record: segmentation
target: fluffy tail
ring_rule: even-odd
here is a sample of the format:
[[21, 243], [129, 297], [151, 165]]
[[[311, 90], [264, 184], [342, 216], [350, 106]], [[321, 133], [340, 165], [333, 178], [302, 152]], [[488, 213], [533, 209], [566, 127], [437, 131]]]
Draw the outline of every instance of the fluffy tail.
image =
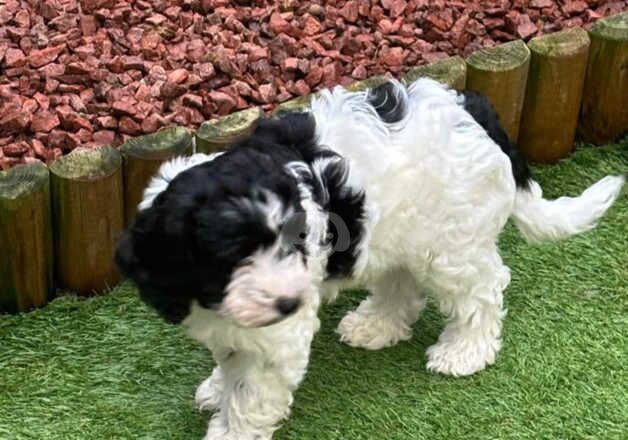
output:
[[563, 197], [553, 200], [547, 200], [542, 198], [542, 190], [537, 182], [530, 180], [530, 189], [517, 189], [514, 211], [512, 216], [517, 227], [528, 242], [538, 242], [544, 240], [558, 240], [593, 228], [598, 220], [612, 204], [618, 196], [625, 179], [623, 176], [607, 176], [588, 188], [578, 197]]

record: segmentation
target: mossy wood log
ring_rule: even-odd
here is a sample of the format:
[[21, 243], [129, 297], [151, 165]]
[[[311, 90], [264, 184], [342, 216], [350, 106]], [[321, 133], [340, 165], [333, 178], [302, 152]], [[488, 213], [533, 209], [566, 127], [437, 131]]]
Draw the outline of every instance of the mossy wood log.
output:
[[88, 150], [76, 150], [52, 163], [50, 167], [51, 177], [51, 191], [55, 245], [56, 276], [60, 287], [66, 288], [83, 295], [100, 292], [116, 284], [120, 277], [113, 263], [114, 249], [124, 224], [124, 210], [122, 160], [120, 153], [111, 146]]
[[364, 80], [358, 81], [350, 84], [345, 87], [348, 90], [352, 92], [365, 91], [372, 88], [376, 87], [387, 82], [389, 78], [382, 76], [373, 76], [375, 77], [368, 78]]
[[533, 162], [553, 163], [566, 156], [572, 150], [579, 113], [590, 42], [587, 32], [578, 28], [534, 38], [527, 44], [532, 54], [520, 127], [519, 144], [526, 157]]
[[7, 171], [0, 171], [0, 312], [26, 311], [33, 307], [42, 306], [51, 298], [54, 292], [53, 271], [53, 248], [51, 215], [49, 173], [47, 167], [42, 164], [17, 165]]
[[466, 86], [466, 64], [464, 59], [459, 56], [453, 56], [436, 61], [427, 65], [414, 68], [409, 70], [403, 78], [403, 82], [410, 84], [421, 77], [428, 77], [445, 84], [459, 91], [464, 90]]
[[590, 31], [591, 45], [583, 95], [580, 121], [578, 133], [583, 140], [598, 144], [604, 144], [614, 140], [628, 129], [628, 12], [599, 20], [592, 26]]
[[301, 96], [284, 102], [278, 105], [273, 112], [273, 115], [279, 115], [290, 112], [295, 111], [299, 111], [305, 109], [310, 106], [312, 100], [317, 94], [309, 94], [307, 95]]
[[240, 111], [216, 120], [211, 120], [203, 123], [199, 128], [196, 134], [196, 152], [211, 153], [222, 150], [252, 133], [256, 126], [257, 121], [262, 115], [262, 110], [258, 107], [254, 107], [246, 110]]
[[520, 120], [525, 94], [530, 58], [530, 51], [524, 42], [519, 40], [511, 42], [492, 48], [482, 49], [474, 53], [467, 58], [467, 71], [466, 88], [479, 92], [486, 96], [498, 113], [502, 124], [511, 140], [515, 143], [518, 139]]
[[140, 136], [129, 140], [120, 147], [124, 162], [124, 194], [125, 218], [127, 226], [134, 219], [137, 212], [137, 206], [141, 201], [143, 192], [149, 181], [155, 174], [162, 163], [172, 157], [186, 155], [192, 152], [193, 137], [189, 131], [183, 127], [173, 126], [145, 136]]

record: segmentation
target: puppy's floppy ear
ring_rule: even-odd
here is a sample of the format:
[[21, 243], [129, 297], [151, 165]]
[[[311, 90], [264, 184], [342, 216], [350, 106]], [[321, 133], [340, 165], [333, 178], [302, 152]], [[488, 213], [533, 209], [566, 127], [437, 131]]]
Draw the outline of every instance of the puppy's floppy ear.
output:
[[134, 247], [132, 235], [130, 230], [125, 230], [122, 234], [118, 242], [114, 258], [115, 263], [122, 275], [133, 278], [138, 269], [138, 263]]

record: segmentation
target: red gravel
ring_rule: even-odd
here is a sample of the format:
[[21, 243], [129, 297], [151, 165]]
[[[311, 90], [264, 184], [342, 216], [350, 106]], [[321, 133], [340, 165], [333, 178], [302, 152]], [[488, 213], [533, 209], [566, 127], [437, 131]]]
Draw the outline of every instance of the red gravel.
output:
[[121, 143], [130, 136], [152, 132], [172, 122], [194, 128], [205, 120], [258, 104], [269, 111], [278, 103], [321, 88], [387, 73], [398, 76], [409, 68], [455, 54], [466, 55], [481, 47], [488, 47], [517, 38], [526, 39], [567, 27], [585, 25], [600, 17], [628, 10], [628, 1], [474, 0], [361, 0], [337, 1], [157, 0], [0, 0], [0, 170], [22, 162], [41, 160], [47, 162], [76, 147]]

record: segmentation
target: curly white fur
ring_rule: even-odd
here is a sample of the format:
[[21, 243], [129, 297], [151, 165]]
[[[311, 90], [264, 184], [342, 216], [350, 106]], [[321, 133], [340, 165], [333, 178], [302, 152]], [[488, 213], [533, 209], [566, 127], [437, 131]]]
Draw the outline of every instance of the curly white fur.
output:
[[196, 393], [196, 402], [200, 409], [216, 410], [211, 419], [205, 439], [251, 440], [270, 439], [279, 422], [288, 416], [294, 393], [305, 374], [308, 362], [311, 342], [320, 325], [317, 315], [319, 296], [313, 291], [296, 314], [274, 325], [255, 329], [239, 327], [216, 312], [194, 305], [191, 313], [183, 323], [189, 335], [205, 344], [212, 352], [218, 365], [210, 377], [199, 386]]
[[[387, 126], [372, 112], [362, 110], [366, 99], [364, 94], [350, 94], [340, 89], [325, 94], [313, 104], [313, 113], [337, 122], [331, 124], [352, 130], [333, 130], [326, 123], [320, 139], [351, 161], [355, 182], [366, 189], [367, 202], [379, 219], [370, 225], [367, 265], [358, 280], [372, 288], [373, 295], [342, 320], [338, 328], [342, 340], [354, 346], [380, 348], [409, 337], [409, 327], [417, 318], [422, 308], [422, 296], [429, 292], [438, 302], [441, 310], [451, 318], [438, 343], [428, 350], [428, 368], [445, 374], [468, 375], [493, 362], [500, 345], [501, 319], [503, 315], [502, 292], [510, 280], [508, 269], [503, 265], [495, 244], [498, 235], [513, 210], [516, 190], [509, 160], [486, 133], [458, 103], [456, 93], [430, 80], [419, 80], [408, 89], [408, 116], [392, 126]], [[354, 132], [360, 133], [355, 143], [351, 141]], [[336, 108], [343, 116], [333, 113]], [[399, 273], [406, 279], [402, 283]]]

